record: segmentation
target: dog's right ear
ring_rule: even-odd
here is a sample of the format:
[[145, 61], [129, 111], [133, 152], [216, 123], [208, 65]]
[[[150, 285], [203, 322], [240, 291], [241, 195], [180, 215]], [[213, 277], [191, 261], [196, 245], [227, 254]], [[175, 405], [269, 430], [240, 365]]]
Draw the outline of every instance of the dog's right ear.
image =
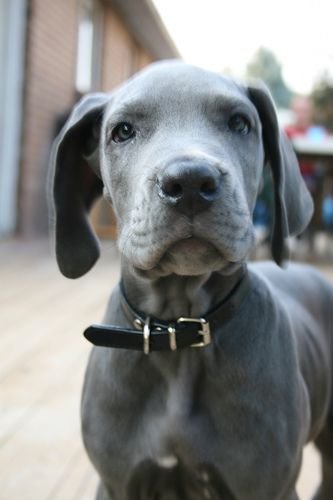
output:
[[77, 278], [89, 271], [100, 255], [98, 240], [88, 220], [88, 212], [96, 198], [102, 194], [103, 185], [99, 174], [99, 153], [100, 131], [105, 107], [111, 96], [99, 93], [85, 96], [74, 108], [53, 146], [51, 155], [50, 188], [51, 216], [54, 227], [56, 255], [59, 268], [64, 275], [69, 278]]

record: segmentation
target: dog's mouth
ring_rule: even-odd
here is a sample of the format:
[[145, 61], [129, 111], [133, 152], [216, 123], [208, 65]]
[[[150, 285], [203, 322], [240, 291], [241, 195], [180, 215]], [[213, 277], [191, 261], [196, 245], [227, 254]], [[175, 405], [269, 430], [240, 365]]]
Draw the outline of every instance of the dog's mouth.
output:
[[213, 245], [213, 244], [207, 241], [200, 238], [194, 236], [190, 236], [190, 237], [179, 240], [172, 244], [166, 253], [175, 254], [184, 254], [188, 255], [195, 254], [200, 254], [208, 252], [217, 251]]
[[190, 237], [178, 240], [170, 245], [161, 257], [158, 263], [154, 268], [155, 272], [162, 274], [169, 274], [171, 273], [186, 276], [202, 275], [208, 272], [225, 270], [226, 272], [235, 266], [235, 264], [227, 260], [215, 246], [211, 242], [191, 235]]
[[251, 241], [251, 224], [244, 225], [244, 218], [239, 222], [234, 223], [222, 214], [205, 213], [204, 216], [199, 217], [195, 220], [189, 220], [183, 217], [173, 220], [167, 219], [167, 224], [163, 218], [160, 222], [157, 214], [156, 219], [150, 218], [144, 229], [137, 225], [125, 226], [125, 230], [121, 230], [118, 241], [119, 249], [135, 271], [143, 277], [153, 279], [174, 274], [184, 276], [198, 276], [217, 271], [226, 274], [231, 274], [245, 261]]

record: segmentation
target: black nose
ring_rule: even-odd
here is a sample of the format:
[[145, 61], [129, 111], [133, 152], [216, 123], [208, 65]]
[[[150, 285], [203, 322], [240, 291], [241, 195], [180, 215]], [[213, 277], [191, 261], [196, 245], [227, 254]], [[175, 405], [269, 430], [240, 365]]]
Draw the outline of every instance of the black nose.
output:
[[178, 209], [182, 213], [191, 216], [205, 210], [220, 196], [221, 182], [221, 174], [217, 169], [205, 164], [200, 164], [176, 163], [168, 166], [160, 175], [158, 179], [158, 189], [159, 195], [164, 201]]

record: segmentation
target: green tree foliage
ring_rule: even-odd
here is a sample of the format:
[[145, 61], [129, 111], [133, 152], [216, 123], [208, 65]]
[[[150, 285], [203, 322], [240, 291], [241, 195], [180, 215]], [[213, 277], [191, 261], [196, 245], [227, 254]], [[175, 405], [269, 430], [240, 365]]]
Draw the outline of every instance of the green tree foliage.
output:
[[247, 78], [251, 78], [260, 79], [265, 82], [271, 93], [277, 106], [284, 108], [288, 108], [293, 95], [292, 91], [288, 87], [285, 82], [282, 75], [282, 68], [274, 53], [266, 48], [262, 47], [256, 52], [251, 62], [247, 65], [246, 72]]
[[329, 130], [333, 132], [333, 78], [330, 78], [328, 74], [324, 74], [317, 84], [315, 86], [311, 94], [311, 97], [314, 104], [314, 108], [315, 120], [320, 123], [327, 127]]

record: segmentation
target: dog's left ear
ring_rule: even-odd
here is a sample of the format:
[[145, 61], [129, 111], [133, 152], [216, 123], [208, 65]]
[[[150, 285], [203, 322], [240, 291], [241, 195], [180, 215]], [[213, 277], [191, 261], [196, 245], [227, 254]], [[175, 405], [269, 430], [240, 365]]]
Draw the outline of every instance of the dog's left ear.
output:
[[296, 156], [288, 139], [279, 127], [274, 104], [268, 90], [263, 86], [249, 86], [248, 91], [249, 97], [257, 109], [262, 125], [262, 134], [266, 159], [271, 168], [274, 187], [274, 219], [272, 231], [272, 254], [276, 263], [280, 265], [284, 259], [289, 257], [285, 239], [289, 236], [300, 234], [307, 226], [313, 214], [313, 205], [312, 198], [302, 178]]
[[95, 199], [102, 194], [103, 185], [100, 178], [99, 163], [99, 152], [100, 130], [105, 106], [110, 98], [109, 94], [88, 94], [75, 106], [54, 144], [51, 155], [51, 167], [49, 179], [49, 199], [51, 211], [52, 223], [54, 225], [56, 256], [60, 270], [66, 277], [75, 278], [82, 276], [92, 267], [99, 256], [99, 244], [88, 218], [88, 213]]

